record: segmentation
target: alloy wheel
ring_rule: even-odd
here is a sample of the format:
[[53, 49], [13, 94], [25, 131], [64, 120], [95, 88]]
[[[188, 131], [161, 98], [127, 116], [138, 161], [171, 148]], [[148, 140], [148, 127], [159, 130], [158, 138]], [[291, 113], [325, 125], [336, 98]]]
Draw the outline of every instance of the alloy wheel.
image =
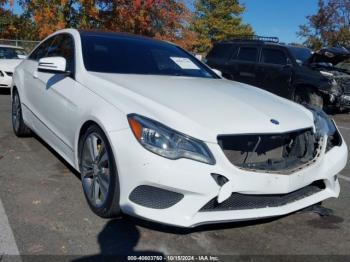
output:
[[17, 131], [19, 130], [21, 118], [21, 106], [18, 94], [16, 92], [13, 98], [12, 107], [12, 120], [14, 129]]
[[103, 206], [107, 198], [109, 192], [110, 176], [110, 159], [107, 151], [106, 146], [99, 134], [95, 133], [91, 133], [91, 134], [87, 136], [85, 140], [82, 148], [81, 167], [83, 189], [89, 201], [93, 206], [98, 207]]

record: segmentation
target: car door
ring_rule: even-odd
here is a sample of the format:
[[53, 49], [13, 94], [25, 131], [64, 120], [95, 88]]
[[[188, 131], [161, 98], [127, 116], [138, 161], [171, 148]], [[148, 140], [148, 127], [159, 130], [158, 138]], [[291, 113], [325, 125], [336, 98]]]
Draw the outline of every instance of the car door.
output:
[[66, 68], [67, 74], [60, 74], [48, 72], [39, 72], [37, 69], [34, 73], [35, 85], [36, 100], [40, 101], [35, 108], [40, 112], [40, 121], [46, 127], [40, 130], [42, 136], [52, 143], [55, 148], [70, 159], [73, 159], [74, 138], [79, 112], [75, 98], [79, 97], [77, 88], [75, 88], [77, 84], [75, 80], [75, 50], [74, 39], [70, 34], [64, 33], [55, 36], [47, 51], [46, 57], [65, 57], [67, 65]]
[[254, 46], [241, 46], [238, 51], [236, 55], [233, 56], [227, 64], [225, 72], [228, 74], [230, 79], [240, 82], [252, 85], [256, 85], [256, 72], [255, 74], [256, 66], [255, 68], [258, 58], [259, 52], [259, 48]]
[[278, 95], [286, 98], [290, 98], [292, 94], [292, 80], [293, 68], [289, 59], [286, 53], [282, 49], [270, 47], [264, 47], [261, 51], [261, 56], [260, 63], [257, 64], [256, 76], [260, 87], [268, 91]]
[[38, 81], [36, 77], [36, 73], [38, 66], [38, 60], [46, 56], [48, 50], [53, 40], [53, 36], [40, 44], [30, 55], [27, 59], [23, 61], [21, 68], [23, 71], [23, 81], [24, 85], [23, 92], [21, 99], [24, 106], [23, 113], [27, 115], [26, 120], [30, 121], [31, 127], [35, 129], [33, 121], [33, 117], [37, 117], [37, 118], [41, 119], [41, 113], [38, 109], [40, 106], [41, 100], [39, 99], [40, 93], [39, 95]]

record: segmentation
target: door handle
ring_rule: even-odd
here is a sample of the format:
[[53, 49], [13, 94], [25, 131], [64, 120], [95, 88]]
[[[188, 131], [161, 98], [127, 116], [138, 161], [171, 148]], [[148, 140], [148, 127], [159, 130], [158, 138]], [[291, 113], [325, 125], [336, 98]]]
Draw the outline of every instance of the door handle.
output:
[[34, 79], [37, 79], [38, 77], [38, 71], [34, 71], [33, 76]]

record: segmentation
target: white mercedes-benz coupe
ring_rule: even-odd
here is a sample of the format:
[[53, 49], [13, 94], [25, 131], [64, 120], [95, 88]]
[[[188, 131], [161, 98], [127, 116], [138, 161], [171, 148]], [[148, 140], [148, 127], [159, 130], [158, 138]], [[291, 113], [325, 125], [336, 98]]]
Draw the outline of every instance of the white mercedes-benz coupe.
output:
[[84, 31], [66, 29], [55, 33], [44, 40], [34, 50], [16, 69], [12, 89], [12, 116], [14, 133], [19, 137], [28, 135], [33, 131], [45, 141], [81, 174], [82, 187], [89, 205], [93, 212], [104, 218], [119, 216], [123, 213], [162, 223], [183, 227], [192, 227], [202, 224], [255, 219], [282, 215], [290, 213], [339, 195], [340, 189], [337, 174], [345, 167], [347, 159], [347, 147], [334, 122], [322, 111], [315, 108], [307, 108], [252, 86], [223, 79], [208, 67], [178, 46], [165, 42], [132, 35]]

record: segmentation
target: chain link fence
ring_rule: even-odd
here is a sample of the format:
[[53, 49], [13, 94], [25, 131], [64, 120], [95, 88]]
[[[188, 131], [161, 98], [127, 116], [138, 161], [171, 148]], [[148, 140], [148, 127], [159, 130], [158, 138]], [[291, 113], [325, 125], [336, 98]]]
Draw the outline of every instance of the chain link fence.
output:
[[5, 45], [9, 45], [21, 47], [23, 48], [29, 53], [40, 41], [22, 40], [4, 39], [0, 39], [0, 46], [1, 44]]

